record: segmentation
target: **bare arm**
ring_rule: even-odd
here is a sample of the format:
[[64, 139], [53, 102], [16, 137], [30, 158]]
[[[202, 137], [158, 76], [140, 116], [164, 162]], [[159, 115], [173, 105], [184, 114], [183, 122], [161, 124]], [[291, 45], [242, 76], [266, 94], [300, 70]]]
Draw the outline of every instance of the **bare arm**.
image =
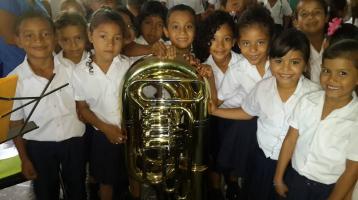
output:
[[124, 47], [123, 52], [123, 54], [130, 57], [139, 56], [148, 55], [152, 53], [152, 47], [149, 45], [144, 45], [138, 44], [134, 42], [132, 42], [130, 43]]
[[347, 160], [346, 163], [346, 168], [345, 170], [338, 180], [333, 190], [328, 199], [329, 200], [339, 200], [344, 199], [355, 185], [357, 181], [358, 177], [358, 162], [356, 161]]
[[290, 127], [282, 145], [278, 161], [274, 178], [275, 188], [277, 193], [281, 196], [286, 197], [286, 194], [285, 194], [288, 190], [283, 180], [284, 174], [289, 163], [292, 157], [298, 137], [299, 137], [299, 133], [297, 129]]
[[[20, 160], [21, 160], [21, 164], [22, 172], [25, 177], [30, 180], [36, 179], [37, 175], [36, 170], [35, 170], [31, 161], [28, 156], [26, 149], [26, 141], [21, 137], [23, 136], [17, 136], [17, 137], [13, 139], [15, 145], [19, 154]], [[16, 121], [11, 121], [10, 123], [10, 127], [21, 126], [25, 123], [24, 122], [23, 120], [20, 120]]]
[[76, 101], [76, 105], [78, 109], [78, 112], [80, 116], [85, 122], [89, 123], [97, 128], [104, 133], [109, 141], [114, 144], [123, 143], [126, 138], [122, 131], [118, 126], [110, 124], [104, 122], [95, 115], [90, 109], [88, 105], [85, 101]]
[[237, 108], [217, 108], [215, 105], [211, 104], [210, 109], [211, 107], [211, 111], [210, 111], [212, 115], [220, 117], [229, 119], [244, 120], [249, 120], [253, 118], [255, 116], [252, 116], [245, 112], [241, 107]]

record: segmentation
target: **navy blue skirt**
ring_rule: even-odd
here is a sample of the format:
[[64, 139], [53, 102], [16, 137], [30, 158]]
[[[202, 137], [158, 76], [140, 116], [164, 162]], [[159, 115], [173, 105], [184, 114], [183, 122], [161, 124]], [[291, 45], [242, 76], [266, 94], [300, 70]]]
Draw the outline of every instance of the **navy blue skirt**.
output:
[[250, 158], [254, 153], [257, 146], [256, 132], [257, 126], [256, 118], [249, 120], [235, 120], [225, 119], [217, 117], [212, 116], [210, 121], [209, 154], [212, 159], [211, 165], [213, 170], [230, 175], [245, 177], [247, 176], [247, 172], [251, 165]]
[[104, 134], [97, 130], [94, 130], [91, 139], [91, 144], [90, 167], [90, 172], [94, 177], [97, 182], [104, 184], [116, 185], [126, 181], [127, 175], [125, 164], [124, 145], [122, 144], [114, 144], [110, 143]]

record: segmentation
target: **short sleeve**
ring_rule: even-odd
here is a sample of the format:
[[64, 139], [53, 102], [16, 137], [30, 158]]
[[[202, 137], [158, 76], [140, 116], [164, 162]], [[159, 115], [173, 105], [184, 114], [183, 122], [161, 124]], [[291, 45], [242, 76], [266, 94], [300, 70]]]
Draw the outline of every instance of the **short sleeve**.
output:
[[258, 99], [260, 91], [258, 86], [260, 85], [258, 84], [257, 84], [246, 97], [243, 102], [242, 105], [242, 109], [247, 113], [252, 116], [259, 116], [261, 109], [260, 111], [260, 107]]
[[291, 16], [292, 14], [292, 10], [288, 2], [286, 1], [288, 0], [284, 0], [282, 1], [283, 11], [283, 15], [286, 16]]
[[358, 130], [358, 125], [356, 122], [354, 126], [351, 130], [353, 130], [349, 139], [349, 141], [348, 145], [346, 149], [347, 155], [347, 159], [354, 161], [358, 161], [358, 150], [357, 146], [358, 142], [358, 134], [355, 134], [358, 132], [354, 132], [354, 130]]
[[81, 87], [82, 82], [79, 75], [80, 72], [76, 71], [78, 70], [74, 70], [72, 75], [71, 78], [70, 83], [73, 89], [74, 95], [75, 100], [78, 101], [84, 101], [85, 99], [85, 95], [82, 86]]
[[288, 122], [289, 126], [290, 126], [296, 129], [299, 129], [299, 123], [301, 119], [301, 114], [303, 110], [304, 113], [304, 110], [302, 108], [304, 107], [303, 103], [304, 105], [304, 98], [301, 98], [293, 110], [290, 117], [289, 118]]

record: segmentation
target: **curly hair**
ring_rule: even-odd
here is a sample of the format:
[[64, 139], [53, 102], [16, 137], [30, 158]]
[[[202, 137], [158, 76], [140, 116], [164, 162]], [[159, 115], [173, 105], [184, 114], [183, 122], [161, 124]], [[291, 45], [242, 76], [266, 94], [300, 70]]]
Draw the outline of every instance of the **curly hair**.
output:
[[214, 37], [215, 33], [219, 30], [222, 25], [227, 24], [230, 28], [233, 34], [233, 38], [237, 37], [236, 36], [235, 31], [235, 25], [232, 17], [227, 13], [223, 11], [216, 11], [199, 24], [199, 28], [198, 26], [199, 31], [197, 31], [197, 40], [194, 46], [194, 52], [197, 57], [203, 62], [208, 58], [210, 54], [210, 50], [211, 42]]

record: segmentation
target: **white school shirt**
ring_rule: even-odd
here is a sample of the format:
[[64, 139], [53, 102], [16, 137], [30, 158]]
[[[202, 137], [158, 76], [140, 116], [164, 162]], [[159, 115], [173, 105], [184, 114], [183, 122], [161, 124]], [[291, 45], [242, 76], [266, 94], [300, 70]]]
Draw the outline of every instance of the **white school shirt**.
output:
[[[224, 74], [221, 70], [216, 64], [211, 54], [206, 61], [203, 63], [210, 65], [213, 71], [215, 81], [216, 89], [218, 92], [221, 88], [221, 86], [222, 82], [228, 71], [228, 70], [238, 64], [238, 60], [241, 59], [242, 56], [232, 51], [231, 52], [231, 59], [230, 59], [226, 73]], [[240, 95], [238, 95], [231, 97], [231, 98], [224, 101], [220, 106], [220, 108], [235, 108], [237, 103], [236, 102], [241, 101], [241, 99]]]
[[161, 2], [165, 2], [168, 9], [172, 8], [174, 6], [179, 4], [183, 4], [189, 6], [194, 9], [195, 13], [198, 14], [203, 13], [205, 10], [203, 4], [201, 0], [160, 0]]
[[287, 0], [277, 0], [273, 7], [271, 7], [270, 2], [269, 4], [268, 0], [259, 0], [259, 2], [262, 2], [266, 8], [270, 11], [271, 15], [274, 20], [275, 23], [278, 24], [283, 25], [283, 17], [286, 16], [291, 16], [292, 14], [292, 10]]
[[120, 126], [121, 122], [121, 108], [120, 101], [122, 97], [122, 87], [124, 83], [124, 78], [125, 74], [133, 62], [131, 59], [122, 55], [117, 55], [113, 60], [106, 74], [102, 71], [96, 63], [92, 62], [93, 69], [93, 73], [90, 72], [87, 65], [88, 59], [85, 60], [76, 67], [73, 74], [72, 81], [76, 101], [84, 101], [88, 104], [91, 111], [101, 120], [109, 124]]
[[[65, 58], [63, 55], [63, 50], [62, 50], [57, 54], [55, 56], [62, 65], [65, 66], [66, 69], [70, 76], [71, 78], [73, 71], [73, 69], [78, 65], [76, 64], [69, 59]], [[78, 64], [84, 60], [88, 58], [89, 54], [87, 51], [84, 51], [82, 55], [81, 61]]]
[[324, 90], [305, 96], [301, 100], [295, 109], [292, 116], [289, 121], [289, 125], [294, 128], [298, 129], [299, 135], [292, 159], [292, 166], [298, 173], [309, 179], [325, 184], [331, 184], [335, 183], [344, 171], [347, 159], [354, 161], [358, 161], [358, 150], [357, 146], [358, 142], [358, 101], [355, 93], [350, 103], [343, 107], [332, 112], [322, 121], [321, 118], [325, 96]]
[[212, 5], [214, 5], [216, 10], [220, 9], [221, 6], [220, 1], [221, 0], [208, 0], [208, 4], [209, 3]]
[[309, 63], [311, 72], [310, 75], [311, 76], [310, 78], [313, 82], [320, 83], [320, 74], [321, 70], [322, 58], [324, 48], [323, 47], [323, 42], [322, 45], [320, 52], [316, 52], [318, 51], [310, 44], [310, 54]]
[[319, 90], [320, 86], [309, 80], [301, 76], [295, 91], [292, 95], [286, 102], [282, 102], [278, 92], [276, 78], [272, 77], [260, 81], [245, 99], [242, 105], [242, 109], [251, 116], [258, 116], [257, 127], [257, 138], [259, 146], [263, 151], [266, 157], [277, 161], [283, 141], [287, 133], [289, 127], [288, 120], [294, 108], [302, 96], [313, 91]]
[[[26, 134], [22, 137], [27, 140], [44, 141], [62, 141], [74, 137], [79, 137], [83, 135], [85, 130], [85, 126], [77, 117], [75, 101], [73, 94], [73, 88], [69, 85], [43, 98], [40, 102], [31, 116], [30, 121], [33, 121], [40, 127]], [[26, 57], [25, 60], [17, 67], [14, 70], [11, 74], [17, 74], [19, 77], [16, 89], [16, 97], [27, 97], [40, 96], [44, 87], [48, 83], [48, 79], [36, 75], [30, 67]], [[70, 78], [66, 70], [66, 67], [62, 65], [56, 57], [54, 57], [54, 73], [56, 74], [54, 78], [46, 91], [46, 93], [63, 85], [70, 82]], [[11, 114], [11, 120], [25, 120], [28, 115], [29, 115], [34, 104], [31, 104]], [[14, 102], [14, 109], [26, 103], [31, 100], [18, 100]]]
[[265, 73], [263, 77], [259, 74], [255, 65], [251, 65], [247, 59], [242, 56], [239, 57], [236, 65], [235, 63], [231, 68], [227, 70], [224, 78], [218, 91], [218, 98], [223, 101], [231, 99], [235, 97], [236, 102], [231, 101], [231, 103], [234, 103], [233, 107], [240, 107], [243, 100], [256, 84], [256, 83], [265, 78], [272, 76], [271, 72], [269, 68], [269, 61], [266, 62], [265, 67]]

